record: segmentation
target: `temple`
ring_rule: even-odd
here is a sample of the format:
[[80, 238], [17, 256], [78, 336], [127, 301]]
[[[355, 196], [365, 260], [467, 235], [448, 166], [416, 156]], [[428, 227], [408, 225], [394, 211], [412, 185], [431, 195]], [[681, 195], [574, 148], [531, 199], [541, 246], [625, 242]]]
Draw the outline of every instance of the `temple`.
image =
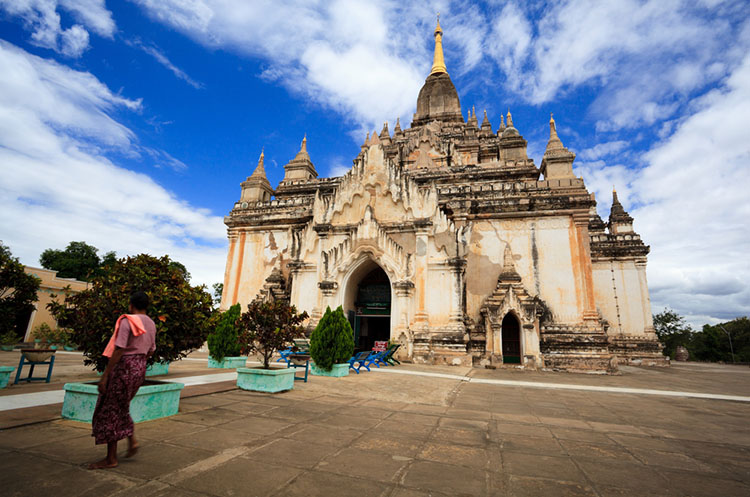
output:
[[265, 174], [262, 153], [257, 168], [242, 184], [241, 196], [225, 219], [230, 237], [221, 308], [240, 302], [243, 306], [256, 298], [284, 298], [310, 315], [312, 328], [328, 307], [343, 306], [354, 328], [357, 348], [369, 349], [376, 340], [400, 341], [401, 359], [421, 363], [536, 368], [590, 372], [611, 372], [620, 364], [667, 365], [653, 328], [646, 274], [648, 248], [633, 229], [633, 221], [615, 196], [608, 223], [597, 214], [595, 197], [573, 173], [574, 154], [564, 146], [551, 117], [549, 141], [539, 167], [527, 155], [527, 143], [514, 124], [510, 109], [494, 131], [485, 111], [480, 124], [474, 108], [464, 116], [457, 91], [447, 71], [442, 49], [442, 28], [437, 23], [433, 67], [419, 93], [411, 126], [403, 130], [398, 119], [392, 134], [387, 125], [367, 137], [346, 175], [320, 179], [303, 139], [299, 153], [285, 166], [285, 176], [274, 191]]

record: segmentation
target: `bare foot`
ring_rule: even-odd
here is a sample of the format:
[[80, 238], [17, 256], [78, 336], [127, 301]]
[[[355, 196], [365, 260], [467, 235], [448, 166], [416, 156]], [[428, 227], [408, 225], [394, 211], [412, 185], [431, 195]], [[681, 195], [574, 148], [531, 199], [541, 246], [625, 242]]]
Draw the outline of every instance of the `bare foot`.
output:
[[101, 469], [108, 469], [117, 467], [119, 465], [115, 460], [114, 464], [105, 458], [105, 459], [89, 464], [88, 469], [92, 470]]
[[136, 455], [140, 446], [139, 443], [134, 441], [130, 443], [125, 457], [130, 458]]

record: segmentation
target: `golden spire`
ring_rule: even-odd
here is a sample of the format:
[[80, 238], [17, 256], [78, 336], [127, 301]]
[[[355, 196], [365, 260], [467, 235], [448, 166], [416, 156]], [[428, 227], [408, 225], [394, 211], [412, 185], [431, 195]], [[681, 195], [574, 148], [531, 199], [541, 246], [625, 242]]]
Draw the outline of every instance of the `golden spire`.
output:
[[430, 74], [447, 73], [447, 68], [445, 64], [442, 45], [442, 30], [439, 23], [439, 12], [437, 18], [437, 25], [434, 33], [435, 41], [434, 56], [432, 69]]

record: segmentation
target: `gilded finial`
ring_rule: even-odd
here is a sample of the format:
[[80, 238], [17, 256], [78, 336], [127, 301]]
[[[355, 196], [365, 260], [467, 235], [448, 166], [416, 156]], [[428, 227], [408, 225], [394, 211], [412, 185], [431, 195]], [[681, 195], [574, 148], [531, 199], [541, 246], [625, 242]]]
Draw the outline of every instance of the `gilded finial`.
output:
[[507, 126], [509, 127], [513, 127], [512, 117], [509, 109], [508, 107], [507, 116]]
[[439, 23], [439, 12], [438, 16], [436, 28], [434, 32], [435, 42], [433, 65], [430, 74], [447, 73], [447, 68], [445, 64], [442, 45], [442, 36], [443, 32]]

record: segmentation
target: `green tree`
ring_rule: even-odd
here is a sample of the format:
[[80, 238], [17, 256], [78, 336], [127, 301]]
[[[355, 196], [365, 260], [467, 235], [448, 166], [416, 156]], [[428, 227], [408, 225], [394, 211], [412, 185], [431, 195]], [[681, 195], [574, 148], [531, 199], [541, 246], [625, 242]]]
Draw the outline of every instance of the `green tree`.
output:
[[86, 365], [94, 365], [99, 372], [103, 370], [107, 362], [102, 353], [112, 334], [115, 322], [120, 315], [128, 311], [130, 294], [141, 289], [149, 295], [150, 303], [147, 313], [154, 319], [157, 329], [155, 354], [151, 357], [150, 362], [178, 360], [203, 344], [216, 322], [211, 296], [203, 285], [192, 287], [186, 279], [184, 272], [173, 265], [168, 255], [159, 258], [142, 254], [116, 261], [106, 273], [95, 276], [89, 289], [76, 294], [67, 294], [63, 303], [55, 302], [48, 305], [60, 326], [71, 329], [71, 339], [84, 352]]
[[223, 292], [224, 284], [222, 283], [214, 283], [212, 286], [213, 289], [214, 303], [217, 307], [221, 304], [221, 300]]
[[349, 322], [344, 315], [343, 309], [340, 305], [334, 312], [328, 307], [325, 313], [312, 333], [310, 339], [310, 354], [317, 367], [327, 371], [332, 369], [333, 365], [346, 362], [351, 358], [354, 348], [353, 331]]
[[701, 331], [695, 334], [690, 344], [690, 353], [696, 360], [718, 362], [716, 361], [733, 362], [732, 349], [734, 353], [734, 361], [739, 362], [750, 362], [750, 321], [746, 316], [715, 325], [704, 325]]
[[40, 286], [40, 280], [36, 277], [25, 272], [24, 267], [17, 258], [13, 257], [10, 249], [0, 241], [0, 334], [5, 335], [9, 333], [18, 331], [19, 323], [33, 311], [33, 303], [38, 300], [37, 292]]
[[208, 335], [207, 341], [210, 355], [215, 361], [221, 361], [226, 357], [235, 357], [240, 355], [241, 351], [241, 346], [239, 342], [239, 334], [240, 330], [237, 324], [241, 314], [241, 308], [240, 304], [235, 304], [225, 312], [221, 313], [215, 331]]
[[673, 358], [677, 347], [681, 345], [687, 347], [694, 332], [690, 326], [685, 322], [684, 318], [671, 309], [665, 308], [663, 311], [653, 316], [654, 328], [659, 341], [664, 345], [663, 354]]
[[285, 347], [294, 339], [303, 336], [305, 330], [300, 324], [309, 317], [306, 312], [298, 314], [294, 306], [289, 306], [286, 302], [281, 300], [261, 301], [255, 300], [248, 305], [246, 312], [241, 315], [239, 322], [240, 330], [240, 343], [242, 347], [242, 355], [247, 355], [256, 352], [261, 356], [264, 369], [270, 369], [270, 360], [275, 352]]
[[78, 242], [73, 241], [63, 250], [47, 249], [40, 255], [40, 263], [44, 268], [56, 271], [58, 276], [62, 278], [74, 278], [81, 281], [91, 281], [92, 278], [101, 274], [107, 266], [111, 266], [116, 259], [115, 252], [108, 252], [105, 256], [103, 262], [98, 255], [98, 249], [82, 241]]

